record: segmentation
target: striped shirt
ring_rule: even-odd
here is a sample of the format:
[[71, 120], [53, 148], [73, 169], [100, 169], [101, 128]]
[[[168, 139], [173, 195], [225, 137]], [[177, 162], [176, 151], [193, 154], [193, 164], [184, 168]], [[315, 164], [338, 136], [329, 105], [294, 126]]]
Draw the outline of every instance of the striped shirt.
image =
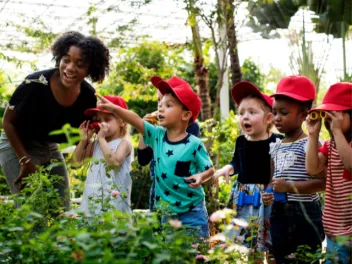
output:
[[[323, 217], [324, 229], [327, 236], [331, 237], [347, 235], [352, 235], [352, 180], [344, 179], [344, 174], [348, 173], [345, 169], [341, 159], [335, 146], [334, 141], [325, 141], [323, 147], [318, 150], [328, 158], [327, 168], [326, 190], [325, 201], [325, 207]], [[352, 140], [349, 145], [352, 147]]]
[[[304, 138], [290, 143], [282, 143], [282, 140], [278, 141], [274, 144], [270, 146], [270, 152], [273, 160], [274, 166], [274, 171], [273, 178], [282, 178], [288, 181], [307, 181], [313, 178], [307, 173], [305, 166], [306, 147], [308, 139]], [[287, 193], [287, 197], [288, 201], [312, 202], [320, 199], [317, 193], [305, 194], [291, 193]]]

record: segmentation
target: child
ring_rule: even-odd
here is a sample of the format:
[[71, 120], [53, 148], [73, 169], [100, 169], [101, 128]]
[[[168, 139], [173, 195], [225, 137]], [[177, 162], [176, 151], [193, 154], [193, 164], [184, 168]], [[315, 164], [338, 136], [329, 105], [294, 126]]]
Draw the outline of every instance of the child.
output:
[[309, 133], [308, 140], [308, 147], [306, 159], [306, 167], [309, 174], [314, 175], [327, 168], [327, 173], [325, 203], [324, 213], [323, 217], [324, 229], [327, 236], [327, 250], [328, 258], [325, 263], [340, 263], [344, 264], [351, 263], [352, 249], [352, 180], [351, 176], [352, 166], [352, 83], [338, 83], [331, 86], [324, 97], [321, 105], [312, 110], [320, 115], [320, 111], [325, 111], [326, 117], [324, 123], [330, 134], [331, 138], [324, 143], [323, 147], [318, 150], [318, 140], [321, 127], [321, 118], [314, 120], [307, 118], [307, 128]]
[[[150, 190], [149, 206], [149, 210], [152, 211], [154, 207], [155, 191], [155, 184], [154, 171], [155, 161], [153, 157], [153, 151], [151, 147], [144, 144], [142, 135], [140, 137], [137, 150], [137, 157], [138, 163], [142, 166], [147, 166], [150, 162], [150, 171], [152, 183]], [[197, 122], [192, 122], [187, 128], [186, 132], [198, 137], [200, 136], [200, 130]], [[155, 121], [154, 115], [157, 115], [157, 112], [145, 115], [143, 119], [153, 124]], [[151, 80], [153, 85], [157, 88], [157, 85], [162, 79], [154, 75]], [[157, 90], [158, 100], [158, 106], [163, 96], [159, 90]]]
[[[239, 136], [236, 141], [236, 148], [231, 162], [215, 172], [214, 177], [214, 183], [217, 183], [220, 176], [226, 176], [226, 183], [229, 182], [229, 175], [238, 174], [238, 178], [233, 187], [230, 200], [233, 204], [233, 208], [237, 210], [236, 218], [243, 219], [248, 222], [252, 222], [254, 216], [255, 223], [259, 225], [259, 233], [253, 236], [251, 230], [245, 228], [237, 227], [232, 230], [230, 235], [238, 242], [256, 250], [263, 251], [267, 250], [269, 234], [268, 225], [268, 218], [270, 215], [270, 208], [266, 208], [267, 217], [264, 216], [264, 205], [259, 197], [258, 203], [241, 204], [239, 200], [239, 196], [244, 194], [249, 197], [262, 193], [266, 188], [270, 181], [271, 176], [269, 146], [273, 142], [283, 137], [279, 134], [271, 133], [270, 130], [273, 120], [273, 116], [271, 112], [273, 99], [266, 95], [261, 93], [256, 86], [249, 82], [243, 81], [236, 84], [232, 89], [232, 96], [238, 107], [238, 112], [240, 119], [240, 125], [244, 135]], [[254, 157], [261, 157], [254, 162]], [[250, 241], [246, 240], [249, 237], [253, 237]]]
[[158, 118], [161, 126], [155, 126], [145, 121], [136, 114], [121, 107], [115, 105], [98, 95], [101, 101], [98, 105], [101, 110], [107, 110], [111, 112], [136, 128], [144, 137], [144, 142], [153, 148], [155, 163], [155, 193], [156, 209], [161, 208], [166, 205], [168, 212], [163, 212], [162, 222], [165, 222], [170, 215], [175, 218], [181, 221], [183, 225], [199, 233], [197, 234], [205, 239], [209, 236], [208, 217], [205, 205], [204, 194], [201, 184], [213, 175], [212, 163], [204, 146], [200, 139], [187, 133], [186, 130], [189, 124], [197, 119], [201, 108], [201, 102], [198, 96], [187, 82], [177, 77], [173, 77], [167, 81], [162, 80], [156, 85], [163, 96], [159, 106]]
[[[132, 144], [127, 138], [128, 132], [128, 127], [125, 122], [108, 111], [95, 108], [85, 110], [84, 114], [88, 116], [94, 116], [99, 123], [99, 127], [98, 132], [89, 127], [89, 122], [84, 121], [81, 125], [80, 128], [83, 133], [83, 139], [79, 143], [73, 155], [75, 165], [81, 165], [85, 158], [90, 157], [94, 159], [104, 159], [106, 162], [98, 162], [93, 160], [88, 173], [81, 205], [81, 209], [88, 215], [98, 215], [107, 209], [111, 208], [115, 208], [122, 211], [130, 212], [130, 201], [132, 182], [130, 175], [130, 171]], [[118, 96], [104, 96], [104, 99], [113, 105], [118, 106], [124, 109], [128, 109], [124, 100]], [[92, 142], [90, 140], [95, 131], [97, 139]]]
[[279, 82], [276, 93], [273, 95], [274, 99], [273, 107], [274, 123], [279, 132], [283, 133], [285, 137], [282, 141], [272, 144], [270, 148], [273, 164], [273, 177], [272, 182], [274, 194], [269, 194], [263, 195], [264, 204], [271, 203], [274, 198], [270, 220], [270, 231], [272, 240], [273, 252], [275, 257], [276, 263], [311, 263], [311, 260], [303, 261], [297, 254], [298, 246], [309, 246], [304, 249], [305, 253], [315, 253], [320, 246], [324, 238], [324, 233], [321, 216], [321, 207], [318, 195], [316, 191], [324, 190], [325, 185], [324, 178], [316, 176], [316, 179], [312, 179], [305, 169], [305, 152], [307, 141], [307, 136], [302, 129], [302, 124], [305, 119], [315, 97], [315, 88], [313, 83], [307, 78], [303, 76], [290, 76], [284, 78]]

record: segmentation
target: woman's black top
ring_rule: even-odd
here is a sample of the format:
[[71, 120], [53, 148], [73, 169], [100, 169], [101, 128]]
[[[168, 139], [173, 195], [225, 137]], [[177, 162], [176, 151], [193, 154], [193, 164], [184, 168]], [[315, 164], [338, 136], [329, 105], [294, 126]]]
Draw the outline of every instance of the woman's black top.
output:
[[245, 184], [267, 184], [270, 182], [271, 174], [271, 157], [269, 153], [270, 143], [276, 142], [277, 139], [281, 139], [284, 137], [282, 135], [273, 133], [269, 138], [265, 140], [255, 141], [248, 141], [244, 135], [239, 136], [236, 141], [235, 151], [231, 162], [230, 163], [234, 168], [234, 174], [238, 174], [238, 182]]
[[[49, 142], [59, 143], [68, 141], [64, 135], [53, 135], [49, 136], [49, 132], [61, 129], [63, 125], [67, 123], [74, 127], [78, 127], [84, 120], [89, 119], [84, 114], [85, 109], [96, 107], [97, 100], [94, 94], [95, 90], [89, 83], [84, 80], [81, 85], [81, 90], [79, 95], [75, 102], [70, 106], [61, 106], [56, 100], [52, 92], [50, 84], [50, 80], [52, 76], [58, 69], [51, 69], [33, 73], [28, 76], [16, 89], [9, 102], [10, 107], [13, 106], [16, 112], [17, 118], [14, 125], [23, 144], [30, 141]], [[45, 78], [47, 84], [40, 83], [39, 79], [42, 74]]]

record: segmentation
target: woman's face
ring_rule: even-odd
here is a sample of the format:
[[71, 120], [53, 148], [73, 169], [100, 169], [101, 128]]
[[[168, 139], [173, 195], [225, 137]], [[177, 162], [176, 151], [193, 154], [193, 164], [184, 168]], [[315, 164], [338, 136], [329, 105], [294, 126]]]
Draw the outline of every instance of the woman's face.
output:
[[60, 79], [63, 85], [67, 88], [75, 88], [80, 85], [83, 80], [88, 76], [88, 66], [90, 65], [85, 64], [81, 55], [81, 49], [76, 46], [70, 46], [70, 47], [66, 55], [63, 56], [60, 61], [59, 68], [60, 75]]

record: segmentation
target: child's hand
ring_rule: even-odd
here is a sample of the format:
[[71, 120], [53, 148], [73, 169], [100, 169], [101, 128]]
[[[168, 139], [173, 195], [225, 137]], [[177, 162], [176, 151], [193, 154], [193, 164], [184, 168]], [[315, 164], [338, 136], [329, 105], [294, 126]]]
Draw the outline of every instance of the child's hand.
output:
[[342, 131], [343, 119], [344, 119], [342, 111], [327, 111], [325, 112], [328, 117], [328, 119], [327, 119], [330, 124], [330, 128], [331, 132]]
[[109, 129], [109, 124], [105, 123], [106, 122], [103, 122], [99, 123], [99, 125], [100, 129], [97, 135], [98, 139], [105, 139], [107, 133]]
[[320, 118], [316, 120], [311, 120], [309, 114], [306, 119], [306, 125], [309, 135], [314, 135], [319, 136], [319, 133], [321, 129], [321, 123], [322, 123]]
[[214, 173], [213, 178], [213, 183], [214, 185], [218, 185], [219, 181], [219, 179], [221, 176], [225, 176], [226, 185], [227, 184], [229, 184], [229, 168], [228, 170], [225, 166], [224, 168], [218, 170]]
[[81, 132], [81, 136], [83, 141], [86, 142], [90, 139], [94, 132], [94, 130], [90, 129], [89, 128], [90, 121], [84, 121], [80, 126], [79, 128]]
[[272, 182], [273, 184], [273, 190], [276, 192], [289, 192], [290, 190], [290, 183], [285, 180], [286, 179], [278, 178], [273, 178]]
[[193, 180], [193, 182], [188, 184], [188, 186], [195, 189], [199, 187], [202, 183], [202, 178], [200, 174], [196, 174], [194, 175], [183, 179], [186, 180]]
[[264, 192], [262, 195], [262, 199], [265, 206], [271, 205], [272, 204], [274, 200], [274, 196], [273, 193], [268, 193]]
[[100, 100], [97, 105], [98, 109], [103, 110], [110, 111], [108, 112], [112, 112], [119, 106], [117, 106], [105, 98], [97, 94], [95, 94], [99, 99]]
[[213, 183], [214, 185], [218, 185], [219, 183], [219, 179], [221, 176], [225, 176], [226, 185], [230, 183], [230, 178], [229, 173], [230, 175], [231, 166], [227, 165], [226, 166], [218, 170], [214, 173], [213, 179], [214, 179]]

